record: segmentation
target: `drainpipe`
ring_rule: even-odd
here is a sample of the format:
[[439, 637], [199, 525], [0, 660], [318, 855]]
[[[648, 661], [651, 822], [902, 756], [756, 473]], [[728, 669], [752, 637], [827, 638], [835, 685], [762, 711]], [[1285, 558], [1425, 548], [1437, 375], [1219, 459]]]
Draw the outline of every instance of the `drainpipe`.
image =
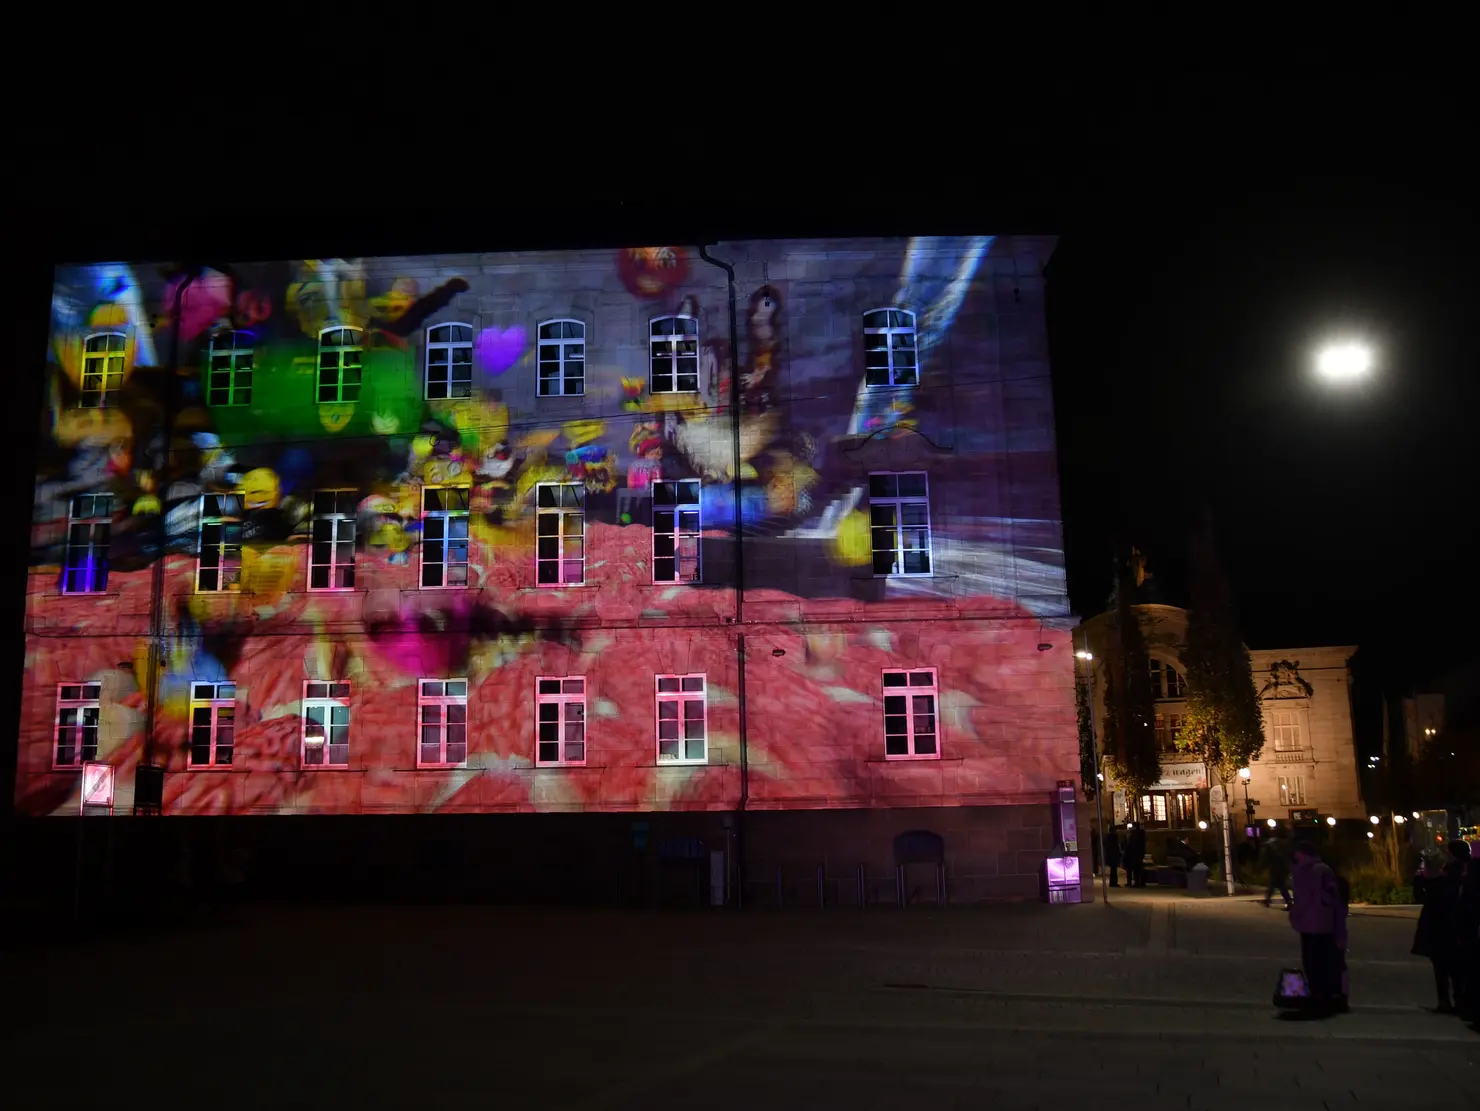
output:
[[742, 463], [740, 416], [740, 363], [734, 266], [710, 255], [702, 244], [698, 253], [702, 260], [724, 270], [727, 276], [728, 318], [731, 366], [729, 400], [731, 421], [735, 543], [734, 550], [735, 601], [733, 622], [737, 627], [737, 653], [738, 675], [737, 683], [740, 792], [736, 816], [735, 841], [735, 900], [737, 909], [743, 905], [744, 868], [744, 816], [748, 802], [748, 717], [746, 695], [746, 643], [743, 613], [745, 582], [741, 467]]
[[186, 291], [202, 273], [203, 267], [198, 264], [189, 264], [184, 269], [184, 276], [174, 294], [170, 364], [166, 381], [162, 434], [163, 440], [156, 486], [159, 508], [156, 532], [157, 556], [151, 569], [150, 634], [146, 682], [146, 728], [141, 762], [147, 766], [153, 763], [158, 699], [159, 673], [164, 661], [164, 634], [163, 591], [168, 538], [166, 520], [166, 500], [168, 495], [172, 437], [176, 414], [180, 357], [182, 304]]

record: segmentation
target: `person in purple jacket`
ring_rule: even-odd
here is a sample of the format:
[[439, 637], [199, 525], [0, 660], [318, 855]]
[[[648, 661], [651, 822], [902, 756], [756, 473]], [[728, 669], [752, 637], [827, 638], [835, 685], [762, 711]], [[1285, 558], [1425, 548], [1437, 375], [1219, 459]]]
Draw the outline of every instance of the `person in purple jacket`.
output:
[[1294, 847], [1292, 876], [1293, 902], [1290, 912], [1290, 925], [1300, 934], [1302, 962], [1311, 996], [1311, 1009], [1317, 1012], [1332, 1013], [1346, 1009], [1342, 978], [1347, 940], [1347, 908], [1335, 870], [1322, 861], [1313, 843], [1302, 841]]

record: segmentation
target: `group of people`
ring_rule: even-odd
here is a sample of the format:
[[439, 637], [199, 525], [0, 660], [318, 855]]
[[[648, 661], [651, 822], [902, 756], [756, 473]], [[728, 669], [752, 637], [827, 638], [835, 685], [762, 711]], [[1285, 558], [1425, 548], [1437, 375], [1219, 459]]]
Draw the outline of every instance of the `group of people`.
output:
[[[1146, 851], [1146, 835], [1143, 827], [1135, 823], [1127, 823], [1124, 851], [1116, 827], [1112, 825], [1104, 836], [1104, 862], [1108, 871], [1109, 887], [1119, 887], [1119, 871], [1123, 862], [1128, 887], [1146, 887], [1146, 877], [1144, 861]], [[1099, 844], [1093, 846], [1098, 856]]]
[[1470, 844], [1460, 839], [1447, 844], [1447, 858], [1436, 869], [1422, 863], [1414, 881], [1415, 893], [1422, 905], [1411, 952], [1431, 960], [1437, 997], [1436, 1012], [1459, 1015], [1473, 1021], [1480, 1016], [1480, 860], [1473, 859]]

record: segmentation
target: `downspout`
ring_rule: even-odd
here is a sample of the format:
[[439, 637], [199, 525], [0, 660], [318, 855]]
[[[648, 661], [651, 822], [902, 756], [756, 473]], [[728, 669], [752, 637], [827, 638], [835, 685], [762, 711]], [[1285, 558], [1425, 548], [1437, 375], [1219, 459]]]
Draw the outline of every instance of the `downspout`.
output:
[[748, 802], [748, 717], [746, 693], [747, 660], [744, 627], [744, 596], [745, 586], [742, 484], [742, 462], [740, 415], [740, 359], [734, 266], [710, 255], [704, 245], [699, 246], [701, 260], [725, 270], [727, 277], [729, 342], [731, 358], [729, 400], [731, 422], [735, 544], [734, 551], [735, 600], [733, 621], [737, 628], [737, 666], [738, 734], [740, 789], [736, 815], [735, 842], [735, 902], [737, 909], [743, 905], [744, 869], [744, 816]]
[[141, 763], [145, 765], [153, 764], [158, 698], [159, 674], [164, 662], [164, 619], [163, 608], [164, 578], [168, 539], [166, 510], [180, 361], [182, 303], [187, 290], [200, 275], [203, 269], [198, 263], [185, 266], [185, 275], [174, 293], [170, 363], [166, 382], [162, 431], [162, 442], [156, 489], [159, 502], [156, 533], [157, 554], [151, 570], [150, 633], [146, 683], [146, 729]]

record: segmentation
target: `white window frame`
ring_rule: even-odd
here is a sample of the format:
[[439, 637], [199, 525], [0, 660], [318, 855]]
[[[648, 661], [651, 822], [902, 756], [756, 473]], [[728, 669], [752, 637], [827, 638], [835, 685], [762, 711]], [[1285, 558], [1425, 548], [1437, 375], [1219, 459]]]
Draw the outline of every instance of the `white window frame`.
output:
[[[416, 746], [417, 768], [466, 768], [469, 746], [470, 724], [468, 720], [468, 682], [466, 678], [435, 679], [418, 679], [418, 708]], [[429, 728], [436, 730], [439, 760], [425, 759], [426, 732]], [[462, 758], [457, 760], [448, 759], [457, 743], [448, 739], [454, 726], [462, 729]], [[447, 694], [447, 687], [460, 683], [460, 694]], [[428, 710], [435, 710], [434, 719], [428, 720]], [[461, 722], [449, 719], [461, 716]], [[460, 716], [452, 711], [461, 710]]]
[[[310, 592], [340, 592], [353, 590], [355, 585], [356, 524], [358, 492], [352, 489], [333, 488], [314, 491], [308, 549], [308, 588]], [[330, 512], [321, 511], [321, 498], [332, 497]], [[326, 570], [325, 585], [316, 585], [317, 571]], [[347, 559], [341, 559], [345, 545], [349, 545]], [[321, 558], [327, 554], [327, 562]]]
[[[674, 314], [651, 318], [649, 326], [649, 390], [650, 394], [695, 393], [699, 391], [700, 367], [699, 322], [697, 317], [689, 314]], [[692, 373], [679, 374], [679, 358], [687, 360], [692, 359]], [[680, 378], [693, 377], [693, 387], [686, 389], [680, 387]], [[658, 328], [665, 324], [670, 324], [670, 332], [660, 332]], [[669, 379], [667, 388], [660, 387], [659, 378]], [[677, 333], [678, 322], [683, 322], [684, 331]], [[666, 364], [667, 370], [660, 373], [660, 361]]]
[[[59, 770], [81, 770], [84, 763], [96, 760], [101, 736], [101, 683], [80, 681], [58, 683], [55, 725], [52, 741], [52, 768]], [[68, 733], [74, 758], [73, 762], [62, 762], [61, 754], [64, 729]], [[70, 714], [75, 716], [75, 721], [64, 723], [63, 717]]]
[[[542, 767], [583, 766], [587, 763], [588, 748], [587, 678], [583, 676], [541, 676], [536, 679], [535, 766]], [[542, 748], [554, 744], [556, 756], [550, 759], [542, 754]], [[547, 741], [544, 737], [546, 725], [554, 726], [555, 740]], [[580, 738], [577, 742], [570, 739], [571, 727], [578, 727]], [[572, 745], [579, 745], [579, 756], [571, 756]], [[552, 709], [547, 717], [546, 706]], [[547, 690], [546, 686], [553, 686], [555, 690]]]
[[1148, 654], [1148, 668], [1152, 682], [1153, 696], [1155, 700], [1182, 700], [1186, 698], [1186, 678], [1173, 662], [1160, 659]]
[[[536, 585], [543, 588], [554, 588], [585, 585], [585, 486], [579, 482], [542, 482], [535, 485], [536, 524]], [[542, 505], [547, 490], [557, 490], [554, 505]], [[567, 556], [567, 545], [574, 541], [579, 545], [579, 557]], [[545, 580], [543, 570], [553, 563], [556, 575], [555, 580]], [[545, 556], [547, 539], [555, 542], [555, 556]], [[567, 489], [575, 491], [575, 505], [565, 505]], [[579, 578], [569, 577], [572, 563], [578, 563]], [[577, 518], [578, 531], [570, 528], [571, 517]], [[554, 531], [548, 534], [544, 530], [551, 527], [546, 521], [553, 522]]]
[[[471, 488], [467, 486], [427, 486], [422, 488], [422, 524], [420, 585], [422, 589], [462, 589], [468, 586], [470, 571], [470, 523]], [[443, 497], [444, 507], [436, 509], [427, 509], [427, 496], [435, 492], [440, 494], [452, 490], [460, 494], [461, 508], [446, 508]], [[429, 538], [428, 523], [432, 521], [440, 521], [441, 537]], [[432, 584], [427, 581], [428, 568], [440, 567], [440, 581]], [[427, 558], [433, 544], [441, 544], [441, 560], [431, 560]], [[456, 568], [461, 568], [461, 582], [450, 581]], [[450, 558], [460, 551], [461, 559]]]
[[[935, 760], [940, 758], [942, 744], [938, 669], [934, 667], [914, 668], [884, 668], [881, 674], [881, 706], [884, 718], [884, 754], [887, 761]], [[935, 732], [929, 733], [917, 729], [916, 710], [912, 700], [917, 696], [929, 697], [931, 701], [930, 717]], [[889, 714], [889, 698], [907, 698], [904, 715]], [[889, 741], [892, 736], [904, 736], [906, 743], [906, 752], [891, 754]], [[903, 734], [889, 732], [889, 718], [903, 716], [905, 729]], [[934, 751], [920, 752], [917, 737], [933, 736]], [[904, 684], [887, 685], [889, 676], [905, 676]], [[928, 684], [916, 680], [928, 678]]]
[[[932, 576], [934, 571], [933, 540], [929, 500], [929, 473], [922, 471], [897, 472], [877, 471], [869, 473], [869, 489], [871, 560], [874, 578], [922, 578]], [[875, 497], [872, 491], [874, 478], [891, 477], [896, 479], [919, 476], [925, 483], [925, 495]], [[918, 530], [921, 526], [917, 524], [906, 525], [903, 520], [905, 507], [924, 509], [924, 549], [905, 549], [904, 538], [906, 529]], [[886, 529], [893, 532], [893, 570], [882, 572], [877, 569], [876, 553], [888, 550], [877, 546]], [[924, 551], [927, 568], [923, 571], [902, 571], [906, 552]], [[877, 507], [892, 507], [894, 519], [893, 525], [875, 524], [873, 509]]]
[[[229, 593], [241, 590], [242, 564], [242, 497], [239, 492], [201, 495], [198, 556], [195, 587], [198, 593]], [[219, 529], [218, 540], [207, 543], [207, 529]], [[214, 561], [209, 567], [206, 561], [207, 552], [213, 553]], [[217, 575], [214, 585], [205, 585], [211, 574]], [[217, 513], [206, 512], [214, 500]]]
[[[84, 339], [81, 369], [78, 381], [79, 389], [78, 408], [111, 408], [118, 404], [124, 380], [127, 355], [128, 337], [126, 332], [110, 330], [88, 334]], [[95, 387], [90, 389], [88, 384], [90, 379], [96, 379]], [[100, 347], [94, 347], [95, 341], [103, 341]]]
[[[659, 480], [652, 482], [652, 574], [654, 583], [693, 584], [702, 583], [702, 487], [699, 479]], [[659, 555], [659, 538], [667, 538], [672, 548], [671, 555]], [[665, 578], [659, 574], [659, 559], [672, 564], [672, 573]], [[664, 516], [671, 518], [666, 528], [659, 528]], [[692, 502], [678, 500], [681, 495], [692, 495]], [[692, 573], [686, 576], [683, 569], [692, 566]], [[672, 499], [662, 503], [660, 496], [668, 496]], [[670, 494], [664, 495], [664, 489], [671, 490]], [[692, 554], [684, 554], [687, 547]]]
[[[587, 324], [583, 321], [573, 318], [551, 318], [537, 324], [537, 393], [539, 397], [583, 396], [586, 371]], [[561, 334], [546, 338], [544, 334], [545, 330], [559, 324]], [[576, 336], [564, 335], [567, 325], [578, 330]], [[554, 375], [546, 375], [546, 366], [554, 366]], [[546, 389], [547, 383], [553, 383], [553, 389]], [[570, 348], [578, 348], [579, 352], [572, 352]]]
[[1278, 787], [1281, 808], [1300, 808], [1306, 806], [1306, 793], [1304, 789], [1303, 775], [1278, 776]]
[[[345, 325], [331, 325], [320, 330], [318, 338], [318, 359], [315, 371], [315, 400], [320, 405], [357, 403], [363, 386], [363, 330]], [[325, 367], [325, 355], [333, 355], [333, 366]], [[333, 370], [333, 380], [326, 384], [325, 370]], [[347, 371], [354, 371], [354, 382], [348, 381]], [[325, 396], [325, 389], [334, 391], [332, 396]], [[325, 342], [332, 335], [337, 342]]]
[[113, 495], [106, 493], [75, 494], [70, 500], [67, 537], [62, 576], [62, 593], [67, 594], [101, 593], [107, 589], [113, 508]]
[[[704, 672], [685, 674], [665, 674], [655, 676], [655, 725], [657, 762], [661, 765], [702, 765], [708, 763], [707, 676]], [[694, 702], [700, 706], [699, 720], [702, 727], [703, 756], [691, 757], [685, 755], [687, 750], [684, 723], [691, 720], [686, 707]], [[663, 721], [676, 721], [679, 725], [677, 738], [663, 738]], [[665, 755], [663, 748], [665, 742], [678, 745], [676, 754]], [[664, 718], [664, 704], [676, 706], [675, 716]], [[665, 682], [677, 681], [678, 690], [662, 690]], [[684, 690], [685, 685], [692, 686], [697, 680], [698, 690]]]
[[[326, 770], [349, 768], [349, 738], [351, 723], [351, 684], [344, 680], [323, 681], [307, 679], [304, 683], [301, 707], [301, 766], [306, 770]], [[310, 759], [316, 751], [319, 759]], [[337, 755], [343, 758], [332, 759]]]
[[[234, 762], [236, 715], [236, 683], [229, 681], [201, 681], [191, 680], [190, 715], [188, 723], [187, 765], [192, 770], [202, 770], [233, 767]], [[208, 759], [202, 763], [196, 761], [198, 731], [202, 729], [206, 730]], [[228, 751], [224, 762], [220, 757], [223, 749]], [[223, 731], [229, 740], [222, 744]], [[202, 711], [207, 716], [201, 721]], [[223, 716], [226, 723], [223, 729]]]
[[[205, 384], [207, 405], [211, 408], [245, 406], [251, 403], [254, 369], [255, 334], [246, 330], [223, 330], [211, 334], [207, 357], [207, 380]], [[218, 391], [225, 393], [225, 400], [216, 400]], [[218, 385], [218, 375], [224, 375], [224, 385]], [[223, 340], [227, 341], [225, 346], [220, 346]]]
[[[901, 386], [917, 386], [920, 381], [920, 364], [918, 346], [917, 316], [913, 311], [896, 306], [889, 306], [866, 310], [863, 315], [865, 343], [865, 385], [869, 388], [885, 388]], [[884, 350], [887, 356], [885, 368], [888, 381], [870, 381], [870, 370], [881, 369], [867, 367], [870, 350]], [[869, 337], [882, 337], [883, 348], [869, 348]], [[896, 354], [906, 351], [911, 355], [907, 365], [904, 359], [896, 360]], [[888, 314], [895, 314], [907, 320], [908, 324], [895, 324], [895, 316]], [[883, 324], [871, 323], [881, 313], [885, 314]], [[907, 345], [897, 339], [904, 336], [910, 337]]]
[[[471, 398], [473, 356], [473, 337], [476, 331], [472, 324], [459, 321], [449, 321], [427, 326], [425, 333], [424, 374], [424, 397], [428, 400], [458, 400]], [[432, 352], [445, 352], [446, 362], [440, 365], [446, 372], [446, 381], [435, 384], [443, 392], [435, 393], [432, 378]], [[466, 367], [466, 380], [459, 380], [452, 375], [454, 366]], [[466, 340], [455, 332], [439, 333], [441, 329], [467, 329]], [[466, 360], [458, 361], [456, 355], [466, 355]]]
[[[1288, 709], [1269, 707], [1270, 723], [1270, 737], [1274, 751], [1278, 752], [1299, 751], [1302, 746], [1300, 715], [1293, 709]], [[1285, 724], [1279, 720], [1279, 715], [1288, 715], [1290, 720]], [[1287, 743], [1282, 743], [1286, 738], [1293, 738]]]

